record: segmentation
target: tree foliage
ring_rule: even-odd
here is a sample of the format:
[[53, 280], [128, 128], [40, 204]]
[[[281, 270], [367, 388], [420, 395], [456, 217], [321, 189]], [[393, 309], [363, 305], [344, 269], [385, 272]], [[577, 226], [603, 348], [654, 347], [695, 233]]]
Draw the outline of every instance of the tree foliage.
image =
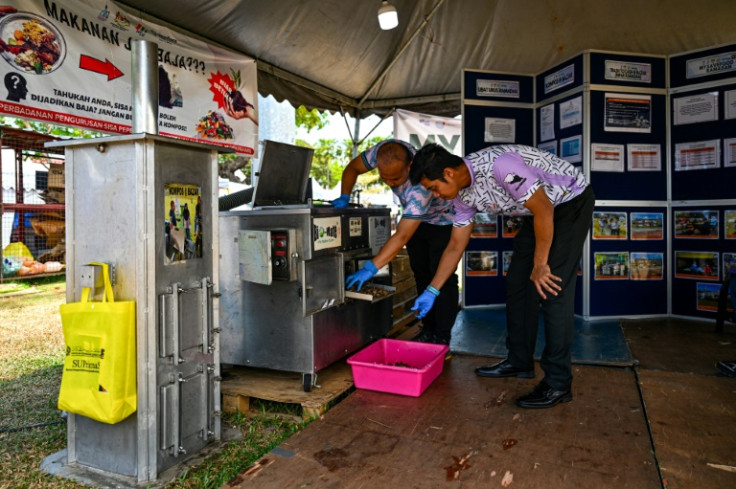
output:
[[[314, 145], [302, 140], [297, 140], [296, 145], [313, 148], [314, 152], [310, 176], [324, 188], [331, 189], [340, 183], [344, 167], [352, 160], [354, 143], [349, 139], [339, 140], [335, 139], [319, 139]], [[316, 109], [308, 110], [302, 105], [296, 111], [296, 125], [309, 131], [323, 129], [329, 122], [329, 116], [327, 112], [320, 112]], [[375, 172], [369, 172], [359, 177], [358, 184], [363, 188], [369, 188], [383, 185]], [[356, 154], [369, 148], [384, 138], [375, 137], [366, 140], [359, 144]]]
[[305, 129], [309, 132], [316, 129], [317, 130], [322, 129], [328, 125], [329, 121], [329, 116], [327, 112], [320, 112], [316, 109], [308, 110], [303, 104], [295, 110], [295, 118], [297, 127], [301, 127]]

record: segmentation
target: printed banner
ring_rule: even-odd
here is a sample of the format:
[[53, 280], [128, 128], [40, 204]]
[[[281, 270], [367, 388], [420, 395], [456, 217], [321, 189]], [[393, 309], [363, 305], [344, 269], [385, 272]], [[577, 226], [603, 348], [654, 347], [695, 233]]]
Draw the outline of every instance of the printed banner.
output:
[[462, 121], [458, 119], [423, 114], [397, 109], [393, 115], [394, 127], [394, 138], [408, 142], [417, 149], [428, 143], [437, 143], [450, 152], [458, 156], [463, 156], [461, 143]]
[[111, 2], [100, 0], [0, 0], [0, 74], [3, 78], [5, 91], [0, 96], [0, 114], [118, 134], [130, 133], [132, 120], [132, 42], [138, 39], [150, 41], [158, 46], [159, 96], [159, 135], [223, 146], [245, 155], [256, 155], [258, 136], [257, 101], [257, 69], [255, 60], [140, 19]]

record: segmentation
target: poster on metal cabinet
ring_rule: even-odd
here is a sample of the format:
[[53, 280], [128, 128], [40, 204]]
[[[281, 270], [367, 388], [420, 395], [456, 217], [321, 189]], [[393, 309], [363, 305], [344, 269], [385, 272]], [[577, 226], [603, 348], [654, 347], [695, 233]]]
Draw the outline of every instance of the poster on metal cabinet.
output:
[[101, 0], [0, 0], [0, 73], [5, 84], [0, 89], [0, 114], [115, 134], [131, 133], [132, 113], [131, 87], [132, 43], [140, 38], [158, 46], [159, 104], [159, 135], [230, 148], [241, 154], [256, 156], [258, 136], [257, 67], [253, 59], [137, 17], [114, 3]]

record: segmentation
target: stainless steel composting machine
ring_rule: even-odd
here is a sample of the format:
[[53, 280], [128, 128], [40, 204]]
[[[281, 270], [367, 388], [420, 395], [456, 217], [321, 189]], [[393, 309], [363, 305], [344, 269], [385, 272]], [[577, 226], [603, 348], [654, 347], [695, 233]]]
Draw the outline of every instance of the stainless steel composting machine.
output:
[[[253, 198], [253, 210], [220, 212], [220, 300], [221, 360], [223, 364], [257, 367], [302, 373], [304, 391], [309, 391], [316, 380], [316, 372], [368, 343], [384, 336], [392, 327], [392, 301], [382, 294], [367, 295], [367, 300], [349, 298], [344, 285], [346, 276], [359, 268], [364, 261], [374, 256], [390, 236], [389, 208], [364, 208], [355, 206], [339, 210], [326, 203], [320, 205], [308, 197], [309, 174], [313, 152], [309, 149], [265, 140], [260, 171]], [[391, 291], [391, 287], [377, 283], [372, 286]]]

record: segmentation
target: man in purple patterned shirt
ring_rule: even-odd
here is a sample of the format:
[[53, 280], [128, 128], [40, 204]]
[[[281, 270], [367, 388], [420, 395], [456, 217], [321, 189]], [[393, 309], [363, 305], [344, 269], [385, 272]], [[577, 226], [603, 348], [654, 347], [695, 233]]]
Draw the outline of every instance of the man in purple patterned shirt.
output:
[[[421, 148], [415, 156], [411, 169], [411, 182], [421, 184], [436, 196], [454, 202], [454, 225], [451, 237], [430, 287], [438, 288], [455, 269], [470, 239], [474, 213], [481, 212], [522, 216], [522, 224], [514, 240], [513, 254], [507, 276], [507, 295], [506, 304], [508, 357], [501, 362], [476, 369], [476, 374], [485, 377], [534, 377], [534, 360], [540, 305], [545, 325], [545, 347], [540, 361], [545, 377], [532, 391], [516, 399], [517, 405], [524, 408], [545, 408], [572, 400], [571, 350], [574, 332], [574, 297], [579, 258], [590, 228], [595, 197], [582, 171], [565, 161], [547, 152], [525, 145], [503, 145], [493, 146], [461, 158], [432, 143]], [[416, 300], [414, 308], [421, 315], [431, 310], [435, 296], [425, 291]]]
[[[435, 197], [420, 185], [412, 185], [409, 179], [409, 168], [416, 149], [404, 141], [390, 139], [379, 143], [354, 158], [345, 168], [342, 175], [340, 198], [331, 201], [335, 207], [342, 208], [348, 206], [350, 194], [360, 174], [376, 169], [383, 182], [388, 185], [401, 204], [402, 216], [395, 232], [373, 259], [369, 261], [358, 271], [347, 278], [346, 285], [349, 289], [356, 285], [359, 291], [364, 282], [371, 279], [380, 268], [388, 263], [406, 246], [418, 291], [427, 288], [436, 271], [442, 254], [449, 240], [452, 229], [452, 203]], [[414, 340], [435, 343], [449, 344], [453, 325], [457, 314], [459, 297], [457, 276], [453, 274], [436, 293], [441, 295], [434, 310], [423, 318], [422, 331]]]

